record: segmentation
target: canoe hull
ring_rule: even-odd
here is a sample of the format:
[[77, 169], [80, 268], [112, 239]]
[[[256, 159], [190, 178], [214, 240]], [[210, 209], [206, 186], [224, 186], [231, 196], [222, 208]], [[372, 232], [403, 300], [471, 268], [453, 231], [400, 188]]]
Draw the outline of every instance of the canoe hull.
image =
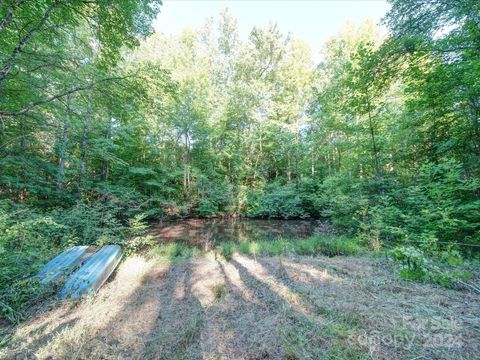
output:
[[86, 253], [88, 246], [75, 246], [66, 250], [48, 262], [42, 269], [39, 273], [38, 276], [42, 284], [46, 284], [57, 281], [63, 277], [67, 276], [80, 264], [81, 260]]
[[78, 299], [86, 295], [94, 295], [105, 282], [113, 272], [120, 261], [122, 257], [122, 251], [120, 246], [116, 245], [108, 245], [104, 246], [88, 260], [85, 263], [78, 271], [74, 273], [64, 286], [60, 293], [60, 298], [67, 298]]

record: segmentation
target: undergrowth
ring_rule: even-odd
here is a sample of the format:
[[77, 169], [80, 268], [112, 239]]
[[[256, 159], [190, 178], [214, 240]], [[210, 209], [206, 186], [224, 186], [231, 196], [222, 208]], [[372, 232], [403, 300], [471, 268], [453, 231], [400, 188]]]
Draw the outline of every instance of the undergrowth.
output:
[[468, 284], [473, 275], [471, 271], [467, 270], [464, 264], [464, 260], [459, 252], [455, 250], [447, 250], [436, 252], [431, 254], [419, 248], [410, 246], [399, 246], [390, 252], [390, 256], [398, 266], [398, 270], [400, 277], [408, 280], [432, 282], [448, 288], [453, 288], [459, 286], [473, 287], [473, 289], [480, 293], [480, 290], [473, 285]]

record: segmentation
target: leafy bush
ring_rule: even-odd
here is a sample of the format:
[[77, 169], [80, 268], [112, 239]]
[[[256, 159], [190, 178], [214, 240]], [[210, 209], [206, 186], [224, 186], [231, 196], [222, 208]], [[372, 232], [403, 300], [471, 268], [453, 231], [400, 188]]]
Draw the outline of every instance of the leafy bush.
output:
[[196, 215], [203, 217], [217, 216], [228, 212], [233, 200], [232, 189], [226, 180], [216, 180], [208, 179], [204, 176], [200, 176], [196, 184], [196, 190], [198, 194], [198, 205], [195, 211]]
[[453, 250], [447, 251], [443, 251], [435, 257], [426, 255], [422, 250], [411, 246], [399, 246], [390, 252], [392, 257], [400, 266], [399, 273], [401, 277], [409, 280], [426, 281], [430, 281], [446, 287], [453, 287], [460, 280], [466, 280], [470, 278], [471, 274], [461, 268], [463, 261], [458, 251]]
[[427, 260], [423, 252], [416, 248], [412, 247], [398, 247], [391, 252], [393, 258], [401, 264], [400, 272], [400, 276], [406, 279], [417, 280], [424, 280], [428, 277]]
[[128, 229], [129, 237], [125, 242], [124, 252], [127, 255], [141, 251], [147, 247], [155, 244], [155, 240], [153, 236], [148, 234], [148, 226], [145, 221], [146, 214], [142, 213], [137, 215], [129, 220], [129, 225]]
[[249, 217], [266, 218], [280, 218], [284, 219], [299, 218], [307, 218], [310, 216], [304, 208], [301, 197], [293, 184], [283, 186], [277, 182], [266, 186], [265, 190], [261, 193], [255, 192], [251, 192], [249, 202], [252, 206], [248, 212]]
[[377, 205], [370, 209], [368, 224], [363, 228], [368, 232], [378, 236], [384, 241], [403, 244], [408, 243], [414, 244], [428, 254], [432, 255], [456, 243], [461, 242], [480, 244], [480, 201], [476, 193], [480, 188], [480, 182], [476, 179], [467, 179], [460, 164], [450, 159], [438, 164], [427, 164], [420, 167], [418, 177], [414, 182], [392, 190], [383, 196]]
[[321, 215], [331, 221], [333, 226], [342, 231], [352, 234], [358, 231], [365, 210], [368, 206], [369, 201], [368, 192], [366, 188], [368, 184], [363, 183], [357, 180], [355, 181], [346, 176], [330, 176], [325, 178], [320, 188], [320, 198], [317, 206], [321, 208]]
[[50, 216], [35, 212], [26, 207], [3, 201], [0, 205], [0, 316], [14, 322], [18, 321], [24, 316], [20, 311], [30, 299], [40, 296], [42, 291], [37, 281], [32, 278], [43, 264], [47, 258], [53, 256], [62, 242], [62, 237], [66, 228]]

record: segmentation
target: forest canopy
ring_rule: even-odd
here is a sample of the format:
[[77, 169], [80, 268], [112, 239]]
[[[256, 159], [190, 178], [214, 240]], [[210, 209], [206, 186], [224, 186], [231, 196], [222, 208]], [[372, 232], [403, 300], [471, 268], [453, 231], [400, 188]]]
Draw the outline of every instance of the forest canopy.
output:
[[168, 217], [244, 216], [258, 218], [312, 218], [328, 220], [340, 232], [358, 236], [367, 247], [414, 246], [430, 256], [445, 251], [464, 254], [473, 251], [464, 244], [480, 245], [480, 3], [475, 0], [390, 0], [391, 9], [382, 21], [390, 29], [385, 35], [374, 22], [348, 23], [324, 45], [320, 62], [315, 63], [308, 44], [290, 34], [283, 34], [275, 23], [253, 28], [247, 39], [240, 36], [236, 19], [226, 10], [197, 29], [170, 36], [153, 32], [152, 24], [162, 4], [154, 0], [31, 1], [9, 0], [0, 3], [0, 290], [15, 283], [15, 292], [0, 300], [1, 314], [12, 314], [11, 309], [27, 300], [30, 289], [21, 282], [57, 250], [70, 245], [116, 243], [127, 244], [148, 221]]

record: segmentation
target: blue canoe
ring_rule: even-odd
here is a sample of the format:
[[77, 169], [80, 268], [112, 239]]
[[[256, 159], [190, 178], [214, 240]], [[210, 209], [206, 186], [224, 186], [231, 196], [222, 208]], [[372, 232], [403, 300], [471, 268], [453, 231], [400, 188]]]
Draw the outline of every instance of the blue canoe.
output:
[[107, 245], [102, 247], [99, 251], [89, 258], [81, 268], [73, 274], [69, 280], [65, 284], [60, 293], [60, 298], [65, 298], [69, 297], [73, 299], [77, 299], [88, 294], [95, 294], [96, 292], [104, 283], [113, 272], [120, 261], [122, 256], [122, 251], [120, 246], [116, 245]]
[[39, 273], [38, 276], [42, 284], [47, 284], [59, 280], [59, 279], [68, 275], [79, 265], [82, 259], [86, 253], [88, 246], [75, 246], [66, 250], [48, 262], [42, 269]]

